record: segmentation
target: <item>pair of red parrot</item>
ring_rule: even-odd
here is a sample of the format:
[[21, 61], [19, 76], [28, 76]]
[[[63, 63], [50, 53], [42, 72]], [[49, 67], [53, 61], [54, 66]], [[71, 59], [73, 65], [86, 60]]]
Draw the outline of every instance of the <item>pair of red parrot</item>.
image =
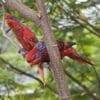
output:
[[[39, 42], [35, 35], [28, 27], [28, 26], [25, 25], [20, 22], [16, 17], [11, 15], [12, 14], [6, 14], [4, 18], [5, 18], [5, 20], [8, 25], [12, 30], [14, 32], [17, 39], [20, 43], [22, 45], [23, 49], [22, 48], [19, 52], [24, 56], [26, 60], [30, 65], [31, 66], [36, 65], [34, 64], [38, 64], [39, 68], [39, 71], [41, 78], [42, 81], [45, 82], [44, 77], [43, 67], [42, 65], [44, 62], [49, 63], [50, 61], [50, 60], [47, 50], [46, 46], [44, 42]], [[76, 50], [72, 47], [75, 43], [67, 41], [61, 41], [57, 40], [57, 42], [56, 40], [57, 44], [61, 57], [62, 58], [66, 56], [67, 56], [72, 59], [79, 62], [79, 63], [83, 63], [93, 65], [90, 61], [83, 57], [78, 54]]]

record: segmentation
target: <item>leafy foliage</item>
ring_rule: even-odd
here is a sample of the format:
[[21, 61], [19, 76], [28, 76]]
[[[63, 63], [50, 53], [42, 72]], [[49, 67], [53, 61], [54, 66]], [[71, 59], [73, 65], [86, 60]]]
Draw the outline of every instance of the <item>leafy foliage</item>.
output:
[[[92, 0], [91, 0], [91, 4], [90, 1], [76, 3], [76, 0], [67, 0], [69, 2], [66, 2], [66, 0], [61, 0], [59, 2], [56, 0], [46, 0], [47, 9], [50, 20], [51, 21], [52, 29], [56, 39], [67, 40], [75, 41], [77, 45], [75, 47], [81, 54], [86, 56], [87, 58], [92, 60], [94, 62], [95, 66], [93, 67], [87, 65], [83, 65], [73, 61], [70, 59], [66, 57], [63, 60], [64, 69], [66, 70], [82, 83], [90, 89], [95, 95], [100, 96], [100, 66], [100, 60], [99, 62], [100, 56], [100, 41], [98, 37], [94, 34], [93, 35], [94, 29], [90, 26], [86, 21], [94, 22], [90, 24], [94, 25], [97, 29], [100, 29], [100, 21], [99, 23], [100, 17], [100, 8], [97, 9], [96, 2], [95, 2], [93, 6]], [[3, 98], [6, 100], [11, 100], [9, 99], [18, 100], [58, 100], [58, 96], [51, 91], [45, 87], [41, 86], [38, 82], [33, 79], [26, 76], [24, 76], [17, 72], [13, 70], [6, 64], [0, 60], [0, 92], [1, 98]], [[17, 49], [13, 47], [11, 43], [3, 37], [2, 33], [0, 31], [0, 57], [4, 58], [7, 61], [18, 68], [23, 69], [24, 71], [29, 73], [38, 77], [37, 66], [32, 69], [29, 66], [22, 56], [17, 53]], [[73, 100], [91, 100], [91, 97], [78, 85], [72, 79], [68, 78], [69, 80], [69, 85], [71, 92]], [[18, 17], [23, 23], [28, 25], [31, 28], [33, 32], [35, 32], [39, 40], [43, 40], [43, 35], [39, 28], [32, 22], [28, 20], [25, 19], [15, 11], [13, 11], [14, 15]], [[54, 81], [50, 72], [45, 68], [45, 75], [47, 83], [48, 84], [54, 89], [56, 90], [56, 87]], [[36, 10], [36, 7], [35, 0], [21, 0], [22, 2], [31, 8], [35, 10]], [[94, 8], [98, 15], [98, 17], [91, 12], [90, 16], [84, 18], [85, 14], [81, 15], [79, 12], [84, 10], [87, 14], [86, 17], [90, 12], [87, 13], [87, 9], [92, 10], [94, 10], [91, 8]], [[77, 22], [71, 16], [71, 15], [75, 17], [76, 19], [81, 20], [82, 23], [85, 22], [85, 26]], [[2, 18], [3, 12], [1, 8], [0, 15], [0, 19], [2, 22]], [[95, 71], [96, 69], [96, 71], [99, 76], [99, 81], [95, 72]], [[14, 36], [11, 36], [13, 40], [17, 41], [16, 40]], [[92, 31], [88, 30], [86, 26], [88, 26]], [[81, 16], [85, 21], [84, 21], [79, 17]], [[96, 33], [100, 34], [100, 31]], [[90, 20], [89, 18], [94, 18]], [[10, 92], [13, 90], [13, 93]], [[66, 12], [64, 10], [65, 8]], [[60, 5], [61, 7], [58, 6]]]

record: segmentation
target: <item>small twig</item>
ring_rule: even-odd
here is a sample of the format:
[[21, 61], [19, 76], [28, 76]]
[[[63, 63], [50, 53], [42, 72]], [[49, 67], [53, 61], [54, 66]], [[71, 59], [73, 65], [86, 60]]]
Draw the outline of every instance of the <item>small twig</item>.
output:
[[100, 79], [99, 74], [98, 74], [96, 69], [95, 66], [92, 66], [92, 68], [94, 72], [96, 78], [98, 82], [98, 85], [100, 91]]

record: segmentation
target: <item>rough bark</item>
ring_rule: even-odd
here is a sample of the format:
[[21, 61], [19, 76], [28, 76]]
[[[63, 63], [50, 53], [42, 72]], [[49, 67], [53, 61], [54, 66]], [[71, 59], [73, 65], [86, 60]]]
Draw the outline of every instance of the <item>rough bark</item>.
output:
[[71, 97], [70, 96], [69, 90], [67, 85], [68, 85], [66, 82], [65, 76], [64, 74], [63, 67], [61, 63], [59, 52], [57, 47], [55, 39], [54, 39], [50, 24], [50, 20], [49, 22], [48, 18], [45, 5], [44, 6], [44, 1], [42, 0], [37, 0], [37, 4], [39, 11], [41, 15], [39, 16], [41, 16], [40, 20], [41, 26], [41, 28], [44, 33], [44, 40], [46, 44], [48, 52], [49, 53], [51, 62], [53, 66], [52, 67], [53, 72], [55, 81], [56, 81], [58, 87], [58, 91], [60, 96], [62, 100], [70, 100]]

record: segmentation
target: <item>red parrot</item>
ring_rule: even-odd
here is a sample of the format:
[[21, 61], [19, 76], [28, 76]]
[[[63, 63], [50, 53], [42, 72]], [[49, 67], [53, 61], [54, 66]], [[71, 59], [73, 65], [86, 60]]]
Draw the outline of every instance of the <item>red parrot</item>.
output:
[[[36, 50], [32, 48], [36, 45], [36, 44], [38, 41], [38, 40], [35, 35], [36, 34], [32, 33], [32, 31], [25, 25], [24, 25], [21, 23], [20, 22], [16, 17], [11, 15], [12, 14], [6, 14], [5, 17], [4, 16], [6, 22], [10, 28], [14, 32], [17, 39], [20, 43], [22, 45], [23, 49], [20, 50], [24, 50], [23, 55], [25, 56], [27, 53], [27, 57], [26, 58], [28, 62], [31, 60], [31, 57], [33, 62], [33, 60], [32, 55], [33, 57], [36, 52], [34, 51]], [[67, 42], [68, 44], [69, 45], [73, 45], [68, 42], [59, 41], [58, 46], [58, 47], [60, 51], [67, 48]], [[42, 69], [41, 65], [42, 64], [38, 63], [40, 58], [39, 59], [37, 58], [35, 62], [38, 64], [39, 64], [39, 70], [41, 77], [43, 77], [43, 75], [41, 75], [42, 71], [41, 69]], [[47, 59], [49, 61], [48, 59], [49, 57], [46, 49], [45, 48], [46, 51], [42, 54], [47, 53], [46, 55], [48, 56]], [[41, 59], [45, 60], [43, 59], [47, 56], [42, 56], [45, 57]], [[36, 57], [38, 55], [37, 53]], [[39, 61], [42, 62], [42, 60]]]
[[[26, 25], [24, 25], [21, 23], [20, 22], [16, 17], [11, 15], [12, 14], [6, 14], [5, 16], [5, 20], [10, 28], [12, 29], [16, 36], [16, 37], [26, 51], [28, 51], [28, 56], [27, 54], [28, 58], [27, 56], [26, 58], [29, 63], [29, 60], [31, 60], [31, 55], [33, 56], [34, 53], [35, 55], [35, 49], [32, 48], [36, 45], [36, 44], [38, 41], [38, 40], [35, 35]], [[83, 63], [81, 62], [86, 63], [93, 65], [91, 64], [93, 63], [88, 63], [90, 62], [86, 60], [78, 54], [74, 48], [68, 48], [71, 47], [72, 46], [71, 42], [57, 41], [57, 44], [61, 54], [61, 57], [66, 56], [67, 56], [77, 61]], [[49, 58], [47, 52], [46, 47], [44, 43], [45, 42], [40, 42], [43, 44], [39, 44], [36, 46], [41, 46], [36, 48], [40, 50], [39, 51], [43, 53], [44, 56], [46, 52], [47, 55], [46, 55], [48, 59], [45, 60], [49, 61]], [[67, 48], [67, 46], [68, 46], [70, 47]], [[60, 51], [65, 50], [62, 52]], [[70, 43], [70, 46], [69, 45]], [[36, 51], [37, 53], [37, 50]]]
[[17, 39], [21, 44], [26, 51], [30, 51], [35, 45], [38, 41], [38, 40], [35, 35], [28, 27], [28, 26], [25, 25], [21, 23], [20, 22], [16, 17], [11, 15], [12, 14], [6, 14], [4, 18], [9, 27], [10, 27], [15, 34]]
[[[27, 61], [28, 62], [29, 62], [31, 66], [35, 64], [37, 64], [41, 62], [50, 62], [49, 56], [47, 50], [46, 46], [44, 42], [41, 42], [37, 43], [33, 49], [31, 51], [27, 53], [25, 57]], [[83, 63], [93, 65], [92, 63], [85, 58], [81, 56], [80, 57], [80, 53], [79, 55], [76, 50], [72, 47], [74, 44], [75, 43], [70, 42], [66, 42], [66, 45], [64, 44], [65, 42], [61, 41], [57, 41], [57, 45], [60, 52], [61, 58], [65, 57], [66, 56], [67, 56], [72, 59], [80, 63]]]
[[[44, 80], [44, 76], [42, 64], [44, 62], [48, 63], [49, 62], [50, 62], [49, 56], [47, 50], [46, 46], [44, 42], [39, 42], [38, 44], [38, 40], [35, 35], [26, 25], [24, 25], [21, 23], [20, 22], [16, 17], [11, 15], [12, 14], [6, 14], [5, 16], [5, 20], [8, 25], [13, 31], [15, 34], [17, 39], [20, 43], [22, 46], [24, 48], [19, 51], [20, 53], [21, 51], [22, 55], [24, 55], [27, 61], [30, 65], [31, 66], [37, 64], [38, 64], [39, 68], [39, 71], [41, 78], [42, 81], [45, 82]], [[60, 52], [61, 58], [65, 57], [66, 56], [70, 57], [72, 59], [77, 61], [81, 63], [85, 63], [87, 64], [94, 65], [91, 62], [79, 55], [75, 49], [73, 48], [72, 47], [73, 43], [64, 41], [57, 41], [57, 44]], [[22, 52], [23, 50], [23, 53]]]

